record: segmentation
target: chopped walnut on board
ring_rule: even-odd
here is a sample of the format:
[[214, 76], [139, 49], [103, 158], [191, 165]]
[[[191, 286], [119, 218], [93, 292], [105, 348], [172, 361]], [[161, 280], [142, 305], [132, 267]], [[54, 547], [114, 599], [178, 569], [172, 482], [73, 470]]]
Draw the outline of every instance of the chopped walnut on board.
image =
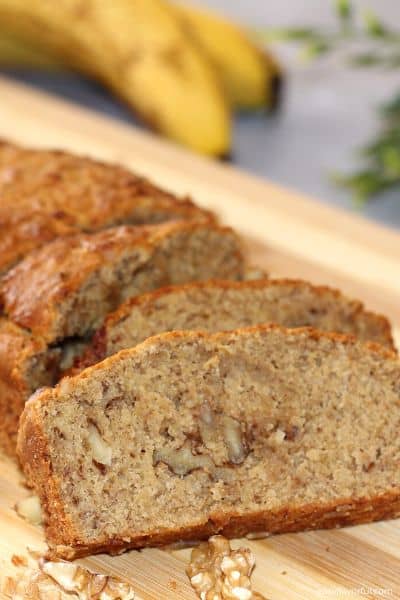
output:
[[255, 565], [255, 557], [249, 548], [241, 548], [232, 551], [229, 541], [221, 535], [216, 535], [209, 538], [208, 542], [202, 543], [192, 551], [190, 564], [186, 571], [192, 585], [200, 600], [266, 600], [261, 594], [252, 591], [250, 577]]
[[81, 566], [74, 563], [63, 561], [47, 561], [41, 558], [36, 565], [24, 569], [15, 577], [7, 577], [2, 583], [1, 592], [11, 600], [135, 600], [135, 592], [129, 584], [111, 576], [94, 573]]

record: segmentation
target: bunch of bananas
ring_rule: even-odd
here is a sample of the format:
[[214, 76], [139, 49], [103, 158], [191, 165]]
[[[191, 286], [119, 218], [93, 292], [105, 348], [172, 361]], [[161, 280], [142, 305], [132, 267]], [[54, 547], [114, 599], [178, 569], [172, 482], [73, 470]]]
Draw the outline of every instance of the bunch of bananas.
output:
[[229, 154], [231, 142], [231, 111], [236, 108], [250, 109], [274, 106], [280, 75], [279, 67], [273, 58], [253, 44], [239, 28], [212, 13], [168, 0], [0, 0], [0, 64], [11, 66], [21, 65], [55, 69], [66, 68], [82, 72], [101, 81], [128, 104], [140, 118], [162, 134], [201, 153], [218, 156]]

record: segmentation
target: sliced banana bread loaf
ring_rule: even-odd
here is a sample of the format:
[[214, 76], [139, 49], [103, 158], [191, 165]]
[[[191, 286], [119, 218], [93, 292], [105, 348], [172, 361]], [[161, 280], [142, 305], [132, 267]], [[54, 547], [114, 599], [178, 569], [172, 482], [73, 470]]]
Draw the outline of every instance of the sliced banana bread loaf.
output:
[[0, 294], [4, 312], [11, 320], [51, 343], [67, 337], [88, 335], [101, 324], [106, 314], [117, 307], [125, 299], [165, 285], [212, 278], [242, 279], [244, 271], [243, 259], [238, 239], [231, 229], [221, 227], [213, 223], [181, 222], [149, 226], [120, 226], [93, 234], [84, 234], [58, 239], [31, 253], [3, 278]]
[[160, 289], [128, 300], [106, 318], [105, 323], [95, 335], [92, 343], [75, 365], [74, 372], [97, 362], [123, 349], [134, 346], [153, 335], [167, 331], [182, 330], [226, 331], [242, 327], [272, 322], [288, 327], [311, 326], [320, 330], [352, 334], [364, 341], [375, 341], [395, 351], [390, 324], [386, 318], [365, 310], [361, 302], [349, 299], [338, 291], [327, 287], [317, 286], [298, 280], [264, 280], [237, 282], [231, 281], [213, 281], [192, 283]]
[[17, 450], [28, 480], [36, 489], [45, 511], [47, 539], [54, 554], [67, 558], [102, 551], [117, 552], [122, 549], [204, 537], [219, 531], [228, 536], [240, 536], [250, 531], [284, 532], [368, 522], [400, 515], [400, 365], [396, 355], [375, 344], [364, 344], [350, 337], [321, 333], [311, 329], [288, 330], [270, 325], [224, 333], [176, 332], [158, 335], [129, 350], [124, 350], [74, 377], [64, 378], [56, 388], [40, 390], [29, 400], [22, 415]]
[[136, 175], [117, 165], [107, 164], [84, 157], [58, 151], [26, 149], [0, 140], [0, 273], [4, 272], [30, 251], [57, 237], [85, 231], [89, 232], [124, 223], [136, 224], [161, 222], [176, 219], [207, 220], [213, 218], [211, 213], [198, 207], [186, 198], [179, 198], [157, 187], [142, 177]]
[[0, 400], [0, 444], [8, 450], [14, 448], [19, 416], [26, 400], [32, 392], [42, 385], [52, 385], [57, 381], [60, 371], [70, 366], [74, 356], [82, 351], [82, 344], [103, 321], [106, 314], [126, 298], [166, 284], [213, 278], [241, 279], [244, 273], [244, 264], [238, 239], [231, 230], [212, 223], [175, 222], [151, 226], [121, 226], [93, 234], [82, 234], [68, 238], [60, 238], [33, 252], [4, 277], [2, 293], [3, 308], [7, 317], [0, 329], [0, 383], [7, 391]]

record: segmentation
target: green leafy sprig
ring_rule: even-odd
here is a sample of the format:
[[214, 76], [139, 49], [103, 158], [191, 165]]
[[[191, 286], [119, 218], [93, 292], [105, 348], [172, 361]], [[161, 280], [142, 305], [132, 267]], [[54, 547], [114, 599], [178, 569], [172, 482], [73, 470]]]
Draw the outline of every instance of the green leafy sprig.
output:
[[355, 200], [361, 203], [390, 188], [400, 187], [400, 94], [380, 109], [382, 125], [379, 132], [373, 140], [360, 151], [365, 163], [365, 167], [350, 175], [336, 175], [333, 180], [340, 185], [352, 191]]
[[[340, 48], [348, 48], [347, 61], [353, 66], [368, 68], [377, 67], [388, 69], [396, 69], [400, 67], [400, 32], [391, 28], [370, 11], [366, 11], [362, 14], [361, 26], [357, 25], [355, 10], [350, 0], [335, 0], [334, 4], [338, 25], [334, 32], [312, 27], [280, 29], [264, 34], [263, 39], [291, 41], [299, 45], [303, 56], [309, 59], [316, 59]], [[400, 93], [380, 108], [381, 126], [375, 137], [360, 152], [365, 164], [361, 169], [348, 175], [335, 175], [333, 179], [336, 183], [349, 190], [358, 203], [363, 203], [383, 191], [400, 186]], [[351, 42], [357, 42], [357, 49], [353, 50]], [[367, 46], [360, 51], [359, 46]]]

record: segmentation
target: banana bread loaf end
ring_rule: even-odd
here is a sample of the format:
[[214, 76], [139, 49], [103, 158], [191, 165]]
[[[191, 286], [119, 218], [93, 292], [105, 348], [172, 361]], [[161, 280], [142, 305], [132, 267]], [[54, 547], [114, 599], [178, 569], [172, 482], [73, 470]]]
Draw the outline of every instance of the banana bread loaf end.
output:
[[0, 274], [5, 272], [30, 252], [55, 238], [82, 232], [92, 232], [121, 224], [133, 224], [156, 223], [178, 219], [206, 221], [215, 219], [211, 212], [197, 206], [187, 198], [179, 198], [119, 165], [109, 164], [66, 152], [50, 150], [33, 150], [0, 140]]

